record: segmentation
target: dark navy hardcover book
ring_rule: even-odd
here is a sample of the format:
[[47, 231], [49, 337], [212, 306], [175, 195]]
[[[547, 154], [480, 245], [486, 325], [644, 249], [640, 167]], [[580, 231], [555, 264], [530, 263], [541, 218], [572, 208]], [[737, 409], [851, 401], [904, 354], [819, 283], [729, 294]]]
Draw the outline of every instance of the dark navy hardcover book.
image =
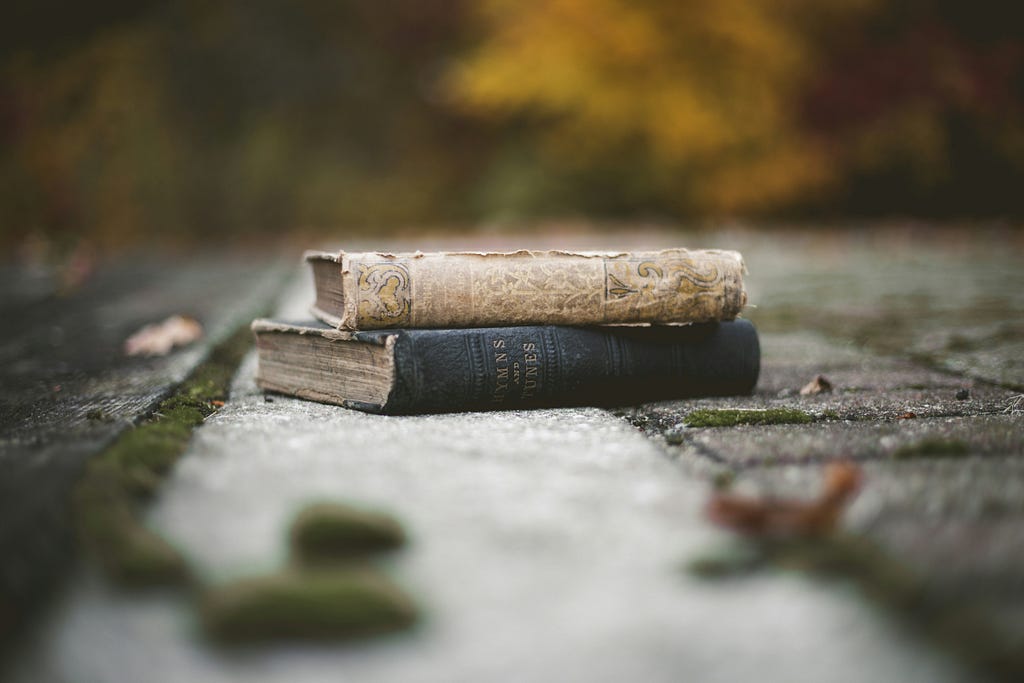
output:
[[[552, 406], [607, 405], [620, 406], [672, 398], [750, 394], [756, 384], [761, 360], [757, 332], [751, 322], [739, 319], [734, 321], [674, 327], [588, 327], [532, 326], [461, 329], [416, 329], [351, 332], [351, 340], [329, 340], [329, 344], [350, 344], [354, 341], [391, 349], [394, 359], [390, 390], [385, 389], [386, 400], [374, 402], [360, 401], [345, 396], [344, 388], [306, 392], [294, 389], [285, 393], [304, 394], [362, 410], [390, 414], [426, 413]], [[321, 323], [302, 323], [303, 334], [337, 334]], [[329, 353], [332, 347], [325, 345], [323, 353]]]

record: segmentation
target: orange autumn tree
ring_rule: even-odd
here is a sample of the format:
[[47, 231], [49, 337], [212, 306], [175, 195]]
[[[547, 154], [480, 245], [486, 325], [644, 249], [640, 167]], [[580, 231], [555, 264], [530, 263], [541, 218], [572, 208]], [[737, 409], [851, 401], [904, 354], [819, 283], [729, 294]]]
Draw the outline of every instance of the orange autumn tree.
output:
[[523, 115], [536, 127], [538, 153], [546, 164], [569, 171], [628, 159], [642, 167], [646, 182], [656, 187], [664, 203], [679, 210], [724, 212], [766, 209], [792, 202], [840, 179], [828, 142], [800, 126], [801, 93], [812, 78], [830, 37], [871, 8], [873, 0], [737, 0], [662, 2], [651, 0], [555, 0], [525, 4], [516, 0], [488, 0], [480, 5], [475, 18], [480, 43], [448, 73], [448, 94], [456, 104], [473, 113], [498, 120]]

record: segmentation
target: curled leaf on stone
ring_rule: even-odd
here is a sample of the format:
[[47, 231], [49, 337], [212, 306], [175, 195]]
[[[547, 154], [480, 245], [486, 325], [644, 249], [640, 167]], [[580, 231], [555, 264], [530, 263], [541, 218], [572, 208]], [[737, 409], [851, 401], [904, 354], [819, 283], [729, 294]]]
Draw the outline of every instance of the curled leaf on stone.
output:
[[160, 322], [144, 326], [129, 337], [124, 344], [124, 350], [127, 355], [132, 356], [142, 355], [149, 356], [162, 356], [167, 354], [175, 347], [187, 345], [197, 340], [203, 336], [203, 329], [200, 323], [193, 318], [181, 315], [173, 315]]
[[804, 396], [809, 395], [816, 395], [822, 393], [831, 393], [833, 389], [833, 384], [824, 375], [818, 374], [812, 380], [802, 387], [799, 393]]
[[917, 414], [911, 411], [907, 411], [899, 415], [897, 419], [904, 420], [909, 419], [913, 419], [917, 418]]
[[815, 500], [807, 501], [761, 497], [748, 497], [725, 493], [714, 493], [706, 508], [706, 514], [712, 522], [740, 533], [754, 536], [777, 537], [803, 537], [824, 535], [834, 530], [843, 511], [860, 489], [863, 477], [860, 467], [850, 462], [832, 463], [826, 467], [822, 494]]

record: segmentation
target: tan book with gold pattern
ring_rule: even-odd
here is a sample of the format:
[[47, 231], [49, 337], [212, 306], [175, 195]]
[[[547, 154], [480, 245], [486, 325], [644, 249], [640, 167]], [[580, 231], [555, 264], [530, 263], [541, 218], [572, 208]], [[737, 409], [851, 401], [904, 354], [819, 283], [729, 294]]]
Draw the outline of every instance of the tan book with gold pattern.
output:
[[739, 252], [722, 250], [692, 250], [680, 249], [615, 253], [548, 251], [422, 253], [390, 254], [381, 253], [311, 252], [305, 255], [313, 270], [316, 287], [315, 316], [340, 329], [488, 327], [498, 325], [548, 325], [673, 324], [734, 319], [747, 302], [743, 284], [744, 264]]

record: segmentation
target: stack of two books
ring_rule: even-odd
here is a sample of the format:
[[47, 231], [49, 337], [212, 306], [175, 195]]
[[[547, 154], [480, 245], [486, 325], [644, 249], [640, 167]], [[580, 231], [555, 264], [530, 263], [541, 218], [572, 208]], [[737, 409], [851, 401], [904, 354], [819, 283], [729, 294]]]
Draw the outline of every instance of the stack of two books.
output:
[[750, 322], [736, 318], [746, 302], [741, 255], [733, 251], [672, 249], [660, 251], [620, 253], [578, 253], [555, 251], [523, 251], [507, 253], [308, 253], [317, 291], [312, 313], [319, 320], [300, 323], [260, 319], [253, 323], [259, 358], [257, 381], [262, 389], [377, 413], [398, 414], [573, 405], [626, 405], [673, 398], [748, 394], [755, 386], [761, 361], [757, 334]]

